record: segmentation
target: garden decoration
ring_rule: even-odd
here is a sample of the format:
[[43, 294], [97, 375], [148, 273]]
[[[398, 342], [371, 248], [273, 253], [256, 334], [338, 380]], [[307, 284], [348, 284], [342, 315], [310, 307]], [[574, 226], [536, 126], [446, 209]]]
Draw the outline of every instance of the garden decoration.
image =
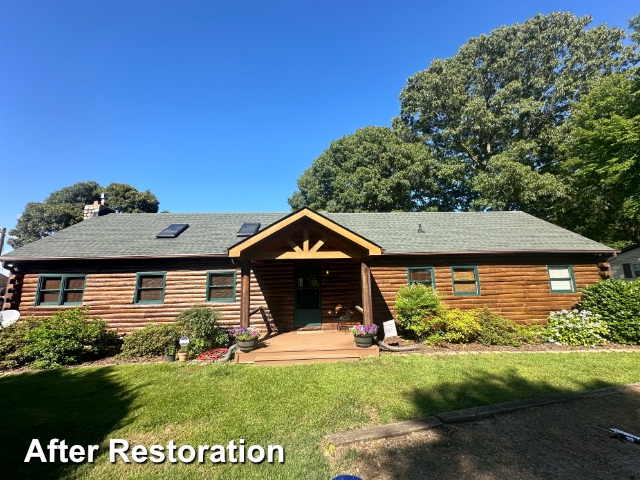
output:
[[355, 342], [358, 347], [365, 348], [372, 346], [373, 342], [373, 337], [377, 332], [378, 326], [376, 325], [364, 326], [358, 323], [358, 325], [351, 327], [350, 330], [353, 333]]
[[254, 327], [246, 327], [240, 326], [233, 329], [228, 335], [236, 338], [240, 351], [246, 353], [250, 352], [256, 348], [259, 339], [260, 331]]
[[180, 362], [184, 362], [187, 360], [188, 356], [189, 353], [187, 348], [186, 348], [190, 342], [189, 338], [185, 336], [184, 336], [180, 338], [179, 343], [181, 347], [181, 348], [178, 352], [178, 361]]

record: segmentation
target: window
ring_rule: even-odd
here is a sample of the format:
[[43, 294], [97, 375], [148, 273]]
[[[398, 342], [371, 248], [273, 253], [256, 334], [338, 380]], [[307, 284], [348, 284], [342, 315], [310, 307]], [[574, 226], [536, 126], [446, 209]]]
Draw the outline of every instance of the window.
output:
[[576, 293], [573, 269], [571, 265], [560, 265], [558, 266], [547, 266], [551, 291], [553, 293]]
[[626, 263], [622, 265], [624, 273], [624, 278], [627, 279], [640, 278], [640, 263]]
[[248, 237], [254, 235], [258, 231], [260, 227], [260, 223], [243, 223], [243, 224], [237, 234], [238, 237]]
[[422, 283], [431, 288], [435, 290], [435, 284], [434, 267], [407, 267], [407, 280], [409, 284], [414, 283]]
[[84, 275], [61, 274], [59, 275], [40, 275], [39, 279], [35, 305], [82, 305], [86, 276]]
[[174, 238], [178, 237], [181, 233], [189, 227], [189, 224], [172, 224], [161, 232], [155, 236], [158, 238]]
[[453, 294], [458, 296], [465, 295], [480, 295], [480, 287], [478, 277], [478, 271], [476, 266], [452, 266], [451, 268], [453, 288]]
[[152, 272], [148, 273], [137, 273], [136, 288], [134, 295], [134, 303], [144, 304], [159, 303], [164, 303], [164, 297], [165, 281], [166, 275], [164, 272]]
[[212, 302], [235, 302], [236, 278], [236, 271], [213, 271], [208, 273], [207, 286], [207, 301]]

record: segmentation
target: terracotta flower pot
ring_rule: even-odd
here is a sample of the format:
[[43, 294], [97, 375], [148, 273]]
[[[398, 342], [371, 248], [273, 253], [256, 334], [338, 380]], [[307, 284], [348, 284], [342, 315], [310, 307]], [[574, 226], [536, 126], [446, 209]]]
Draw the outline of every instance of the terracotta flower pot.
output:
[[255, 349], [257, 345], [258, 341], [258, 337], [254, 337], [256, 338], [245, 340], [237, 340], [238, 346], [241, 352], [247, 353]]
[[188, 354], [187, 352], [180, 352], [176, 355], [178, 355], [178, 361], [180, 362], [184, 362], [187, 360]]
[[355, 342], [358, 347], [365, 348], [371, 347], [373, 343], [373, 336], [369, 335], [365, 335], [367, 336], [354, 336]]

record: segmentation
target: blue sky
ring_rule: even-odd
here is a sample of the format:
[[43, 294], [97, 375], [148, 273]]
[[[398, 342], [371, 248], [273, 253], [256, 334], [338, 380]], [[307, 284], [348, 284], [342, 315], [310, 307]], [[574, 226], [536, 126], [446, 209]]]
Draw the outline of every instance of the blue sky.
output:
[[288, 211], [287, 199], [296, 188], [296, 179], [333, 140], [367, 125], [386, 125], [399, 111], [398, 96], [408, 76], [427, 67], [432, 59], [451, 56], [468, 38], [543, 13], [560, 10], [592, 15], [595, 22], [627, 28], [627, 19], [640, 12], [638, 1], [501, 1], [467, 2], [351, 1], [255, 1], [238, 2], [192, 1], [63, 1], [2, 0], [0, 8], [0, 225], [11, 229], [28, 201], [42, 201], [49, 193], [79, 181], [122, 182], [157, 194], [162, 208], [174, 212], [237, 211]]

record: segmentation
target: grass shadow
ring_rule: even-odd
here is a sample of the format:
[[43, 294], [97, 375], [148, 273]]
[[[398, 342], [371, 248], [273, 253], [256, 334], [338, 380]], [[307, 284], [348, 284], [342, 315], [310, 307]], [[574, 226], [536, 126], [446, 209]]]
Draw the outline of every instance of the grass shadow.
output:
[[[614, 478], [619, 474], [629, 473], [628, 468], [640, 466], [640, 459], [633, 464], [628, 462], [638, 453], [616, 452], [620, 447], [594, 428], [593, 424], [609, 418], [613, 424], [632, 428], [640, 401], [639, 392], [586, 401], [602, 403], [591, 405], [579, 401], [527, 410], [473, 423], [447, 424], [438, 429], [405, 437], [389, 438], [374, 446], [353, 447], [344, 452], [342, 465], [353, 471], [358, 466], [365, 478], [430, 479], [484, 478], [488, 479], [511, 478], [602, 478], [589, 476], [588, 462], [594, 462], [597, 455], [600, 466]], [[613, 383], [602, 380], [577, 381], [570, 387], [562, 388], [545, 381], [532, 381], [522, 377], [515, 368], [499, 375], [487, 371], [475, 372], [462, 382], [443, 382], [430, 389], [416, 388], [408, 394], [423, 417], [440, 412], [492, 404], [507, 401], [610, 387]], [[630, 463], [623, 470], [616, 463]]]
[[487, 371], [480, 371], [468, 376], [463, 382], [440, 382], [435, 389], [415, 389], [411, 392], [412, 400], [422, 414], [426, 416], [441, 412], [493, 404], [520, 399], [531, 398], [609, 387], [615, 384], [599, 379], [580, 382], [576, 381], [571, 389], [566, 387], [558, 387], [547, 381], [533, 381], [522, 376], [516, 368], [510, 368], [498, 374]]
[[[43, 372], [0, 376], [0, 398], [2, 403], [3, 415], [0, 432], [0, 463], [11, 478], [25, 478], [52, 479], [72, 476], [74, 470], [83, 464], [62, 463], [58, 460], [54, 463], [44, 463], [34, 458], [28, 464], [24, 462], [32, 439], [39, 439], [48, 461], [48, 452], [46, 446], [52, 438], [64, 439], [67, 445], [81, 445], [85, 447], [100, 444], [114, 429], [122, 427], [125, 417], [130, 413], [134, 392], [132, 388], [123, 387], [118, 382], [112, 367], [92, 369], [59, 369]], [[101, 448], [97, 454], [104, 454], [105, 450]]]

